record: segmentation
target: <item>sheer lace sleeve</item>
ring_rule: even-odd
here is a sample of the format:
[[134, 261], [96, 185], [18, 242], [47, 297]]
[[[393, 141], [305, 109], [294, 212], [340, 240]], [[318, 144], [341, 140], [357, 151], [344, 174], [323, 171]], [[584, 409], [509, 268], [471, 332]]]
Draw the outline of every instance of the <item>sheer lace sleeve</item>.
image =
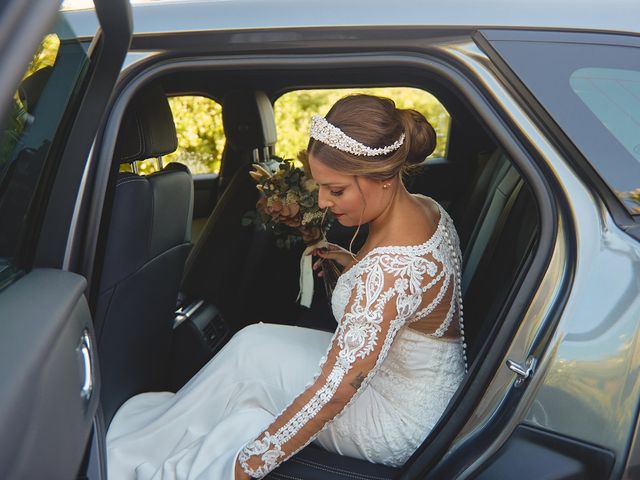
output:
[[[396, 334], [404, 324], [414, 316], [423, 302], [423, 296], [426, 292], [425, 283], [436, 281], [439, 268], [433, 261], [414, 254], [384, 254], [369, 255], [359, 263], [349, 300], [319, 373], [312, 383], [286, 408], [266, 430], [243, 448], [238, 457], [239, 462], [245, 472], [253, 478], [261, 478], [314, 439], [327, 423], [340, 413], [354, 397], [367, 383], [385, 357]], [[425, 280], [425, 274], [433, 278]]]

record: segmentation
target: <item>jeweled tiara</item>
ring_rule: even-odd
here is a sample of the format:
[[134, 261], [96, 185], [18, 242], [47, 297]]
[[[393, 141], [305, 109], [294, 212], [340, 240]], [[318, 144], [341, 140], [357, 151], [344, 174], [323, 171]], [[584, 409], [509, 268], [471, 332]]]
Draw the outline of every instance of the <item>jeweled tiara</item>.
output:
[[316, 140], [339, 150], [360, 156], [375, 156], [387, 154], [396, 150], [403, 144], [405, 137], [403, 132], [397, 141], [388, 146], [377, 148], [367, 146], [350, 137], [337, 127], [330, 123], [323, 117], [319, 115], [313, 115], [311, 121], [311, 127], [310, 136]]

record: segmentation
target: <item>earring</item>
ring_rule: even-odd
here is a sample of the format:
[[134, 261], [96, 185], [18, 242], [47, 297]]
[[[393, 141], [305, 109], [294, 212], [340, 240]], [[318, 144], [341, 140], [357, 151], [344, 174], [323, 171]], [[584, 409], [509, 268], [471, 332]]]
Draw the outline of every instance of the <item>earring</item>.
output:
[[390, 185], [391, 184], [386, 183], [382, 185], [383, 189], [388, 189]]

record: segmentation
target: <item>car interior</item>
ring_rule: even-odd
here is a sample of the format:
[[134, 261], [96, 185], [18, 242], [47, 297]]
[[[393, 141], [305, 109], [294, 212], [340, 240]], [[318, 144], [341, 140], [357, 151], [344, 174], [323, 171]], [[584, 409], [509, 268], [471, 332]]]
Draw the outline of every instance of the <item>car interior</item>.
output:
[[[301, 70], [182, 71], [166, 74], [139, 88], [125, 112], [118, 133], [94, 276], [97, 281], [92, 298], [102, 382], [101, 398], [103, 419], [107, 427], [117, 409], [129, 398], [141, 392], [180, 389], [241, 327], [261, 321], [332, 330], [336, 327], [323, 286], [317, 282], [312, 307], [308, 309], [297, 304], [299, 259], [303, 246], [288, 250], [277, 248], [268, 232], [253, 226], [242, 226], [242, 215], [255, 208], [259, 193], [248, 173], [253, 162], [265, 161], [274, 156], [277, 133], [272, 103], [287, 91], [304, 89], [382, 86], [412, 86], [429, 91], [444, 105], [452, 118], [446, 158], [428, 159], [404, 180], [410, 191], [427, 195], [441, 203], [452, 217], [459, 233], [463, 255], [463, 295], [469, 367], [467, 384], [482, 367], [483, 352], [520, 285], [522, 274], [533, 257], [539, 237], [539, 213], [532, 189], [491, 132], [461, 94], [443, 80], [427, 74], [396, 69], [376, 72], [356, 68], [340, 73]], [[147, 176], [135, 173], [136, 161], [157, 159], [177, 149], [176, 131], [167, 97], [192, 94], [208, 96], [221, 103], [226, 142], [219, 175], [191, 176], [187, 167], [173, 162], [163, 166], [159, 172]], [[327, 452], [311, 444], [270, 474], [267, 478], [394, 478], [403, 470], [377, 465]], [[329, 233], [329, 240], [347, 247], [354, 231], [334, 224]], [[444, 423], [457, 412], [451, 406], [439, 423]], [[132, 172], [120, 172], [120, 164], [133, 164]], [[428, 438], [409, 463], [430, 445]], [[192, 241], [192, 228], [198, 231], [197, 240]]]

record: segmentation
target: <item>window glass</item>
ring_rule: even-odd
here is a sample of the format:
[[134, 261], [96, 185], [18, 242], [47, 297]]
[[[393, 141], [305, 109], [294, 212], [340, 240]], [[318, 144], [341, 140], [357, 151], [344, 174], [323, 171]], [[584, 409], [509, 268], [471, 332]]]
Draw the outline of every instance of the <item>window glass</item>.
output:
[[419, 89], [406, 87], [388, 87], [384, 88], [336, 89], [299, 90], [287, 93], [278, 98], [274, 105], [278, 138], [276, 146], [276, 152], [278, 156], [286, 158], [295, 158], [300, 150], [306, 149], [309, 138], [310, 119], [313, 114], [325, 115], [333, 104], [344, 96], [356, 93], [362, 93], [392, 98], [398, 108], [410, 108], [421, 112], [433, 126], [437, 134], [437, 146], [430, 158], [446, 156], [449, 134], [450, 116], [439, 101], [432, 95], [425, 91]]
[[56, 159], [62, 150], [65, 136], [72, 119], [72, 109], [77, 107], [79, 99], [77, 87], [87, 72], [88, 58], [84, 46], [73, 39], [69, 28], [61, 19], [54, 28], [54, 33], [46, 35], [27, 68], [12, 100], [12, 104], [4, 118], [0, 119], [0, 284], [15, 270], [29, 267], [25, 263], [29, 252], [29, 245], [34, 241], [38, 231], [37, 216], [46, 201], [46, 181], [54, 177]]
[[[185, 164], [194, 175], [203, 174], [219, 173], [225, 139], [222, 118], [222, 109], [220, 104], [207, 97], [188, 95], [190, 96], [176, 96], [168, 99], [176, 127], [176, 131], [178, 139], [178, 149], [162, 158], [164, 166], [170, 162], [179, 162]], [[158, 170], [158, 165], [155, 159], [138, 162], [138, 174], [149, 174]], [[120, 170], [129, 170], [129, 165], [123, 165]]]
[[598, 44], [592, 43], [571, 43], [499, 40], [491, 43], [537, 99], [632, 214], [640, 214], [640, 47]]
[[[640, 71], [606, 68], [583, 68], [574, 72], [570, 78], [570, 84], [572, 89], [595, 115], [602, 124], [625, 149], [636, 162], [640, 163]], [[635, 203], [629, 206], [634, 212], [640, 214], [640, 184], [639, 188], [626, 192], [625, 200]]]

